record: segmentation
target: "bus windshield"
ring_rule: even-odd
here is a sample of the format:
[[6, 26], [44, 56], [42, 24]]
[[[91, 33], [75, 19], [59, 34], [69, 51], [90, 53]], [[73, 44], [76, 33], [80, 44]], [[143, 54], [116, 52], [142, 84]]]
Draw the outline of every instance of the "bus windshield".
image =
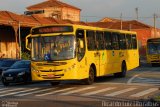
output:
[[32, 60], [39, 61], [49, 61], [66, 60], [71, 59], [75, 57], [75, 37], [72, 35], [59, 35], [55, 36], [41, 36], [32, 38], [32, 44], [33, 42], [32, 49]]
[[149, 43], [148, 46], [148, 53], [151, 54], [160, 54], [160, 43]]

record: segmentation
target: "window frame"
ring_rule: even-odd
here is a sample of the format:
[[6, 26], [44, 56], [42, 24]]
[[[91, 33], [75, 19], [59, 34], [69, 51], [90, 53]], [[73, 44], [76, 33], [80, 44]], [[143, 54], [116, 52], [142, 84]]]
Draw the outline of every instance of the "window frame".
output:
[[[114, 50], [120, 50], [119, 40], [118, 33], [117, 32], [113, 32], [111, 38], [112, 43], [111, 41], [112, 48]], [[116, 47], [116, 45], [117, 45], [117, 46]]]
[[104, 41], [105, 43], [104, 38], [104, 32], [102, 31], [96, 31], [96, 42], [97, 44], [95, 45], [99, 45], [95, 47], [97, 47], [97, 50], [105, 50]]
[[[132, 45], [132, 49], [137, 49], [138, 45], [137, 47], [137, 36], [134, 34], [132, 34]], [[134, 36], [135, 38], [134, 40], [133, 38]]]
[[[86, 35], [87, 47], [88, 51], [92, 51], [96, 50], [96, 38], [95, 31], [93, 30], [86, 30]], [[92, 35], [89, 35], [91, 37], [88, 37], [88, 34], [90, 32], [92, 32]], [[90, 48], [89, 49], [89, 47], [90, 47]]]

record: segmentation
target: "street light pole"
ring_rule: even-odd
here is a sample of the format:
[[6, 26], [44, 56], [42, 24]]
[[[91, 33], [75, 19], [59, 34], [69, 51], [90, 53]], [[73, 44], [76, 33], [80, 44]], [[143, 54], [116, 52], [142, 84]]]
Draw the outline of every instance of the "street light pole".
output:
[[20, 20], [18, 24], [19, 28], [19, 33], [18, 31], [19, 35], [19, 57], [21, 60], [21, 53], [22, 55], [21, 50], [21, 27]]
[[122, 23], [123, 25], [122, 20], [122, 12], [120, 16], [121, 26], [121, 31], [123, 28], [123, 26]]
[[136, 15], [136, 20], [138, 21], [139, 16], [138, 11], [139, 11], [138, 6], [136, 9], [135, 7]]
[[155, 13], [154, 14], [154, 37], [156, 37], [156, 19], [157, 17]]

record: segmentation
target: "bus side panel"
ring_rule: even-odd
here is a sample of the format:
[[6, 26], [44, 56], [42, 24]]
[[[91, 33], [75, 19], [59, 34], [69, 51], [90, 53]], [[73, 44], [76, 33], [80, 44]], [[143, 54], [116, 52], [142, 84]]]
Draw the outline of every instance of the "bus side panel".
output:
[[106, 60], [105, 69], [106, 67], [104, 74], [104, 75], [111, 74], [118, 72], [120, 72], [121, 67], [120, 69], [121, 62], [119, 56], [119, 50], [107, 50], [106, 53]]
[[103, 51], [99, 51], [100, 53], [100, 60], [99, 58], [100, 62], [100, 75], [98, 76], [103, 76], [109, 74], [109, 70], [110, 72], [109, 67], [107, 63], [108, 61], [107, 51], [105, 50]]
[[87, 51], [86, 54], [86, 60], [88, 69], [88, 73], [89, 75], [89, 70], [91, 66], [91, 64], [95, 65], [95, 70], [96, 76], [99, 76], [101, 71], [100, 70], [100, 66], [99, 62], [100, 62], [99, 58], [99, 54], [101, 54], [97, 51]]
[[128, 70], [130, 70], [139, 66], [139, 57], [138, 50], [128, 50], [126, 53], [127, 69]]
[[89, 67], [88, 69], [88, 63], [86, 55], [85, 55], [81, 61], [79, 63], [77, 60], [77, 75], [78, 79], [83, 79], [88, 78], [88, 74], [89, 70], [88, 71]]
[[86, 51], [85, 55], [82, 60], [78, 62], [77, 60], [77, 69], [78, 75], [77, 74], [78, 78], [79, 79], [85, 79], [89, 77], [89, 70], [91, 66], [91, 64], [95, 65], [95, 72], [96, 74], [94, 75], [99, 76], [100, 72], [99, 67], [100, 67], [99, 64], [99, 56], [97, 56], [95, 55], [96, 51]]

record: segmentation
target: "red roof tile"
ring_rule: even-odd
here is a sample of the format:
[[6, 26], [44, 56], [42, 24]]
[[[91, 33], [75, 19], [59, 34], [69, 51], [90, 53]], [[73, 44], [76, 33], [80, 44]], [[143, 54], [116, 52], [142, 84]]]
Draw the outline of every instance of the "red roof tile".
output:
[[66, 22], [62, 20], [52, 18], [52, 20], [54, 20], [59, 24], [66, 24]]
[[0, 24], [4, 24], [9, 25], [18, 23], [12, 18], [11, 14], [15, 14], [14, 13], [7, 11], [0, 11]]
[[74, 22], [74, 24], [81, 25], [89, 26], [89, 24], [81, 21], [82, 22]]
[[39, 23], [43, 25], [46, 24], [52, 24], [53, 22], [52, 21], [47, 19], [48, 18], [41, 17], [34, 15], [31, 16], [35, 19], [33, 20], [35, 20], [39, 22]]
[[[126, 30], [131, 29], [140, 29], [153, 28], [153, 27], [137, 21], [135, 20], [131, 20], [133, 21], [123, 21], [122, 24], [122, 28]], [[120, 29], [121, 25], [121, 22], [117, 22], [115, 23], [111, 26], [112, 30], [113, 28], [116, 29]]]
[[[123, 30], [136, 29], [142, 29], [149, 28], [153, 28], [153, 27], [137, 21], [135, 20], [131, 20], [133, 21], [122, 21], [122, 28]], [[99, 27], [105, 28], [116, 29], [121, 29], [121, 22], [92, 22], [88, 23], [89, 25]]]
[[21, 15], [21, 17], [19, 17], [19, 21], [26, 26], [27, 25], [34, 26], [39, 25], [41, 24], [32, 17], [30, 16]]
[[82, 10], [74, 6], [72, 6], [70, 5], [57, 0], [49, 0], [41, 3], [40, 3], [27, 7], [28, 10], [32, 9], [30, 10], [35, 9], [40, 9], [38, 8], [43, 9], [49, 7], [59, 6], [60, 7], [65, 7], [72, 8], [78, 10]]
[[122, 20], [112, 18], [106, 17], [102, 19], [98, 22], [120, 22]]
[[[120, 29], [121, 27], [121, 22], [92, 22], [88, 23], [82, 22], [78, 22], [67, 20], [58, 20], [53, 18], [49, 18], [39, 17], [35, 15], [31, 16], [20, 15], [7, 11], [0, 11], [0, 24], [12, 25], [14, 24], [18, 25], [19, 21], [21, 24], [21, 26], [27, 27], [27, 26], [31, 27], [39, 25], [54, 24], [76, 24], [80, 25], [93, 26], [105, 28], [116, 29]], [[135, 20], [131, 20], [133, 21], [124, 21], [122, 22], [122, 26], [123, 30], [127, 30], [132, 29], [132, 30], [137, 29], [142, 29], [153, 28], [153, 27], [137, 21]]]
[[66, 24], [70, 24], [83, 25], [88, 26], [90, 24], [80, 21], [82, 22], [78, 21], [74, 21], [68, 20], [62, 20], [65, 21]]
[[105, 28], [111, 28], [111, 26], [115, 23], [111, 22], [89, 22], [88, 24], [91, 26]]
[[0, 23], [3, 24], [11, 24], [9, 25], [13, 24], [17, 24], [17, 26], [20, 21], [22, 27], [23, 26], [27, 26], [25, 27], [30, 26], [30, 27], [38, 25], [39, 23], [35, 20], [27, 16], [22, 15], [18, 15], [14, 13], [7, 11], [0, 11]]
[[74, 24], [74, 22], [70, 20], [62, 20], [65, 21], [66, 24]]
[[1, 18], [9, 21], [13, 21], [13, 19], [10, 15], [11, 12], [5, 11], [0, 11], [0, 16]]

